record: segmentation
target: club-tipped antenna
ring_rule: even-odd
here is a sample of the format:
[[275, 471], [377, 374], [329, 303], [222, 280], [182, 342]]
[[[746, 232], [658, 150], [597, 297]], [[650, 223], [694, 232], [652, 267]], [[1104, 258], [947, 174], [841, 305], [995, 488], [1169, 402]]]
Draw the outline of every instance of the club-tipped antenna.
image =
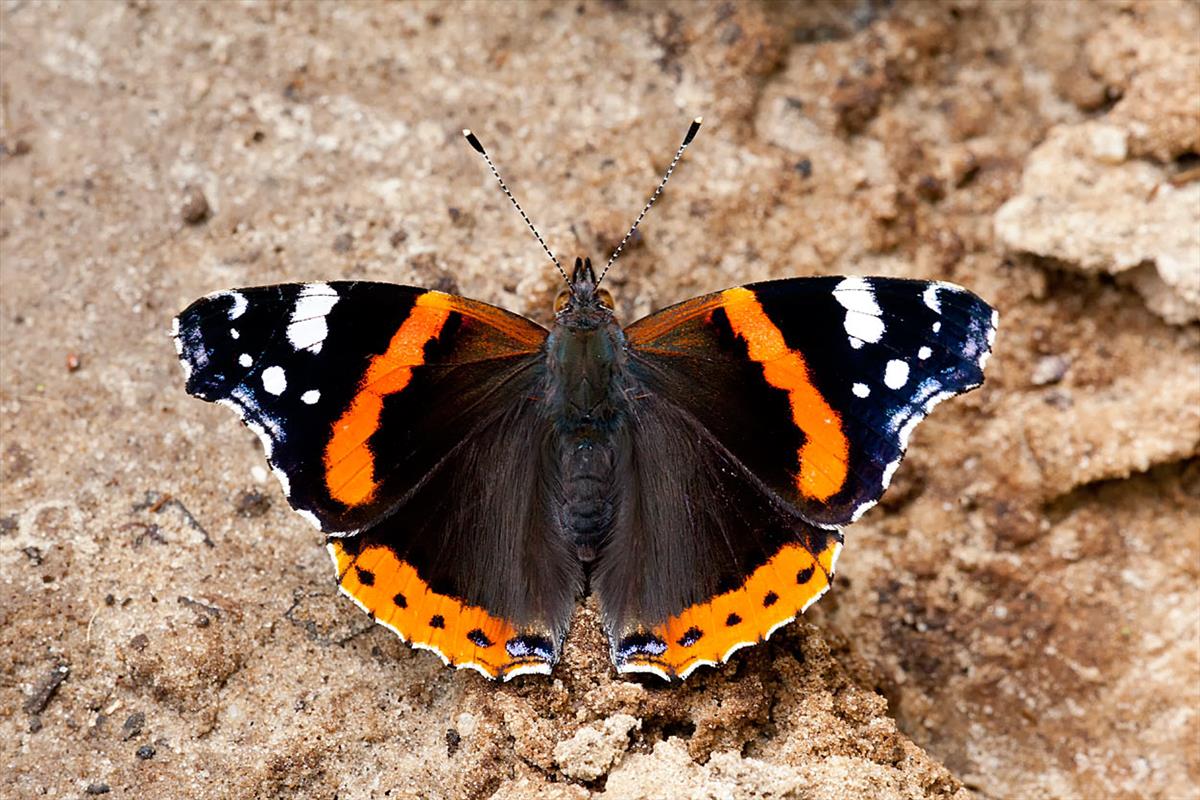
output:
[[467, 141], [485, 160], [492, 174], [498, 182], [500, 187], [516, 209], [543, 249], [552, 261], [566, 282], [571, 283], [566, 272], [506, 185], [478, 138], [474, 135], [470, 129], [464, 129], [462, 132]]
[[623, 238], [611, 256], [596, 282], [597, 287], [602, 282], [609, 269], [617, 259], [647, 213], [659, 197], [686, 149], [698, 132], [702, 123], [702, 117], [696, 117], [692, 122], [683, 140], [662, 179], [628, 232]]

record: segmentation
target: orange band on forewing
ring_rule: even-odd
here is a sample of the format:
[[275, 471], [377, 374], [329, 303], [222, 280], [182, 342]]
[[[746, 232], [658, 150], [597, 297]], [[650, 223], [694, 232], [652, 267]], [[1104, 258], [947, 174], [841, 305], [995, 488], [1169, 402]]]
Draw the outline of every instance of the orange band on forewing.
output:
[[637, 656], [628, 662], [628, 667], [651, 667], [670, 676], [686, 677], [699, 664], [720, 664], [741, 647], [762, 641], [777, 627], [792, 620], [827, 590], [841, 544], [831, 537], [827, 548], [814, 558], [802, 545], [788, 545], [750, 575], [740, 588], [722, 594], [705, 603], [692, 606], [661, 624], [652, 628], [650, 632], [665, 643], [667, 649], [658, 656]]
[[340, 579], [341, 588], [374, 616], [376, 620], [415, 646], [433, 649], [452, 665], [474, 667], [497, 679], [518, 668], [547, 663], [534, 658], [514, 659], [506, 650], [507, 641], [521, 634], [512, 624], [477, 607], [468, 605], [450, 596], [434, 592], [420, 577], [412, 566], [401, 560], [386, 546], [370, 546], [355, 555], [346, 551], [340, 540], [332, 540], [329, 545]]
[[750, 358], [762, 365], [765, 378], [770, 385], [788, 392], [793, 420], [804, 435], [804, 442], [798, 454], [799, 466], [796, 485], [803, 496], [824, 501], [842, 489], [848, 473], [848, 441], [842, 426], [841, 418], [812, 383], [806, 363], [801, 353], [789, 349], [779, 328], [772, 322], [751, 290], [739, 287], [723, 292], [724, 309], [734, 333], [746, 342]]
[[412, 368], [424, 364], [424, 346], [439, 335], [452, 309], [452, 297], [438, 292], [428, 292], [419, 296], [409, 314], [392, 338], [386, 351], [372, 359], [351, 403], [334, 425], [324, 454], [325, 482], [332, 497], [347, 506], [356, 506], [370, 501], [377, 488], [374, 472], [374, 456], [367, 442], [378, 428], [385, 397], [403, 390], [410, 383]]

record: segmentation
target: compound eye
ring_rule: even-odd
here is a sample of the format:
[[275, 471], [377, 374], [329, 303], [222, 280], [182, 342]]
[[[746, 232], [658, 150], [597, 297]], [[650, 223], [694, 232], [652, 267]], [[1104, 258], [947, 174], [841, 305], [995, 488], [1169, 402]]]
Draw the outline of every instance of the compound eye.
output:
[[570, 297], [570, 291], [562, 291], [556, 296], [553, 307], [555, 315], [559, 313], [568, 305]]
[[597, 298], [602, 305], [610, 310], [614, 309], [614, 300], [610, 292], [605, 289], [601, 288], [596, 291]]

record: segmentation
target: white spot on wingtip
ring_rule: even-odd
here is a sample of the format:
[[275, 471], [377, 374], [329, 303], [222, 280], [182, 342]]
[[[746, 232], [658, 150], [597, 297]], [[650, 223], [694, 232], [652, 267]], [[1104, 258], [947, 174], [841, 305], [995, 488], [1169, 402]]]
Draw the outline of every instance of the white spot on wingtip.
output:
[[868, 281], [860, 277], [850, 277], [842, 280], [834, 287], [833, 294], [834, 298], [846, 311], [843, 323], [845, 332], [849, 335], [851, 346], [857, 349], [862, 347], [865, 342], [876, 343], [880, 341], [885, 330], [885, 324], [881, 316], [882, 312], [875, 298], [874, 291]]
[[223, 297], [229, 297], [233, 300], [233, 304], [228, 313], [228, 319], [232, 321], [238, 318], [244, 314], [248, 307], [248, 301], [244, 295], [240, 292], [235, 290], [227, 290], [212, 293], [205, 298], [213, 300]]
[[261, 377], [264, 389], [268, 392], [277, 396], [282, 394], [286, 389], [286, 374], [282, 367], [276, 365], [266, 368], [262, 373]]
[[180, 334], [180, 322], [178, 317], [173, 317], [172, 321], [171, 334], [176, 352], [183, 371], [185, 376], [185, 381], [190, 379], [193, 369], [192, 365], [188, 359], [183, 356], [184, 344]]
[[312, 405], [318, 402], [320, 395], [319, 390], [312, 389], [305, 392], [301, 395], [301, 401], [306, 404]]
[[325, 318], [339, 300], [339, 295], [332, 287], [324, 283], [317, 283], [303, 286], [294, 305], [287, 330], [287, 338], [295, 350], [308, 349], [315, 353], [320, 353], [323, 341], [329, 333]]
[[251, 367], [253, 363], [253, 358], [247, 353], [242, 353], [239, 357], [238, 362], [242, 367], [247, 368]]
[[231, 337], [236, 340], [240, 338], [240, 332], [235, 328], [230, 328], [229, 332]]
[[852, 386], [852, 393], [857, 397], [865, 399], [870, 396], [870, 388], [866, 385], [862, 383], [854, 383]]
[[932, 324], [931, 328], [934, 333], [940, 332], [942, 325], [940, 321], [936, 321]]
[[896, 390], [900, 389], [907, 383], [909, 375], [909, 365], [904, 360], [894, 359], [887, 362], [883, 379], [886, 386], [891, 389]]
[[943, 287], [935, 282], [926, 287], [922, 295], [923, 301], [925, 305], [936, 313], [941, 313], [941, 308], [940, 299], [937, 292]]
[[932, 354], [932, 350], [927, 346], [922, 346], [918, 352], [918, 358], [922, 360], [928, 359]]

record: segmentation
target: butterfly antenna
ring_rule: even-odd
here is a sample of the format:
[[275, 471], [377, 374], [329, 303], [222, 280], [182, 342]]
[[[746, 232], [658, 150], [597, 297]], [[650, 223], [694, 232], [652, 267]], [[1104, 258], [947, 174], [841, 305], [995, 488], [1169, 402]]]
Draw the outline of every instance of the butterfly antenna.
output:
[[614, 251], [596, 283], [597, 286], [602, 282], [609, 269], [617, 259], [647, 213], [659, 197], [686, 149], [698, 132], [702, 123], [702, 117], [696, 117], [692, 122], [682, 142], [661, 181], [638, 216], [630, 229]]
[[492, 174], [498, 182], [500, 187], [516, 209], [543, 249], [555, 265], [565, 281], [569, 284], [570, 280], [562, 266], [541, 236], [506, 185], [478, 138], [468, 129], [464, 129], [462, 132], [467, 141], [485, 160]]

